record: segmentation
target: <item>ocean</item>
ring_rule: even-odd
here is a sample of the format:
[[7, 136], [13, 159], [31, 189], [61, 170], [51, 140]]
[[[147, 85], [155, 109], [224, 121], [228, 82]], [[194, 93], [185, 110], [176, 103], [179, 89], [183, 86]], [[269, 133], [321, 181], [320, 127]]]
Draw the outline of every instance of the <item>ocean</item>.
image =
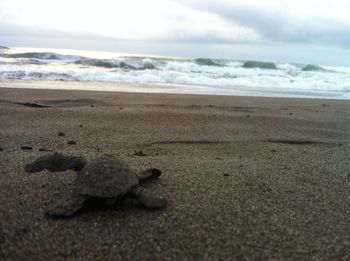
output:
[[[105, 52], [60, 49], [16, 48], [0, 48], [0, 80], [62, 81], [77, 82], [115, 83], [141, 84], [137, 91], [153, 92], [163, 92], [195, 94], [255, 96], [313, 98], [350, 99], [350, 67], [340, 67], [310, 64], [282, 63], [261, 61], [226, 59], [217, 59], [208, 57], [200, 58], [180, 58]], [[116, 89], [107, 86], [96, 84], [95, 90], [101, 90], [112, 91]], [[172, 88], [151, 88], [155, 86], [167, 86]]]

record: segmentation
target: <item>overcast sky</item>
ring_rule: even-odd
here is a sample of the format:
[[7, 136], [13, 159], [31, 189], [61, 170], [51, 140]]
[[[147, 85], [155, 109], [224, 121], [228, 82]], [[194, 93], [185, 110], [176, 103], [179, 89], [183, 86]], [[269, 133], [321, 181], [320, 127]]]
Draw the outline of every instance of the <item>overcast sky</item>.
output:
[[229, 58], [305, 62], [324, 64], [350, 65], [350, 1], [346, 0], [200, 0], [129, 0], [125, 1], [109, 0], [0, 0], [0, 45], [39, 47], [76, 48], [180, 56]]

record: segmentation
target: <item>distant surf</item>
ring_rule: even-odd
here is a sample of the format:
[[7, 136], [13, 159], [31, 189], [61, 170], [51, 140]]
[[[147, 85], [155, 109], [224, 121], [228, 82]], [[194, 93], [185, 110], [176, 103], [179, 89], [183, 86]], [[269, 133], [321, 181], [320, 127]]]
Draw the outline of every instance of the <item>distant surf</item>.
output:
[[[0, 80], [29, 80], [97, 82], [126, 83], [159, 84], [173, 85], [190, 87], [192, 93], [228, 95], [240, 95], [294, 97], [350, 99], [350, 67], [335, 67], [310, 64], [280, 63], [265, 61], [222, 59], [216, 59], [205, 57], [193, 59], [128, 55], [112, 53], [41, 49], [37, 50], [22, 48], [0, 48]], [[180, 86], [178, 92], [182, 93]]]

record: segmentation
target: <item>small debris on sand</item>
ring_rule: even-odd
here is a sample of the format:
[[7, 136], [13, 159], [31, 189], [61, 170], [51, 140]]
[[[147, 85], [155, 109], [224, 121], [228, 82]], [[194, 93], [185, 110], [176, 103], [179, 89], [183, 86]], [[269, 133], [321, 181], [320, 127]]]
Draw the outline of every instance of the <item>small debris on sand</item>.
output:
[[65, 133], [61, 132], [58, 132], [58, 136], [62, 137], [65, 136]]
[[37, 103], [25, 102], [17, 102], [19, 103], [15, 103], [17, 104], [29, 107], [38, 108], [43, 108], [52, 107], [50, 106]]
[[24, 150], [32, 150], [34, 149], [30, 146], [21, 146], [21, 149]]
[[133, 154], [135, 155], [138, 156], [148, 156], [148, 155], [144, 153], [144, 152], [140, 150], [141, 151], [137, 151]]
[[43, 148], [39, 148], [39, 151], [48, 152], [53, 151], [51, 149]]
[[67, 142], [69, 145], [75, 145], [76, 143], [76, 141], [71, 140]]
[[285, 144], [296, 145], [306, 145], [319, 144], [323, 144], [323, 142], [310, 140], [303, 140], [293, 139], [289, 140], [285, 139], [275, 139], [277, 140], [272, 139], [268, 139], [262, 142], [277, 143]]

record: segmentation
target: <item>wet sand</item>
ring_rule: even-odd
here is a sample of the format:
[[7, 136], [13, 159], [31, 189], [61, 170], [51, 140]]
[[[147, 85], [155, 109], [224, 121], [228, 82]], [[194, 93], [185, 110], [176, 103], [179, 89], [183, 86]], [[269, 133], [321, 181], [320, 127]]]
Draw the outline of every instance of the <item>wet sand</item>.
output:
[[[0, 260], [92, 259], [135, 260], [174, 259], [208, 259], [347, 260], [350, 256], [350, 120], [350, 101], [188, 95], [123, 93], [58, 90], [0, 89]], [[147, 193], [163, 196], [168, 199], [168, 208], [160, 211], [145, 210], [130, 202], [111, 207], [91, 206], [70, 219], [50, 219], [45, 216], [45, 206], [53, 200], [68, 196], [76, 174], [72, 171], [57, 173], [42, 172], [30, 175], [23, 172], [24, 165], [52, 151], [84, 156], [88, 159], [105, 152], [117, 154], [137, 170], [153, 166], [164, 171], [158, 181], [143, 186]]]

